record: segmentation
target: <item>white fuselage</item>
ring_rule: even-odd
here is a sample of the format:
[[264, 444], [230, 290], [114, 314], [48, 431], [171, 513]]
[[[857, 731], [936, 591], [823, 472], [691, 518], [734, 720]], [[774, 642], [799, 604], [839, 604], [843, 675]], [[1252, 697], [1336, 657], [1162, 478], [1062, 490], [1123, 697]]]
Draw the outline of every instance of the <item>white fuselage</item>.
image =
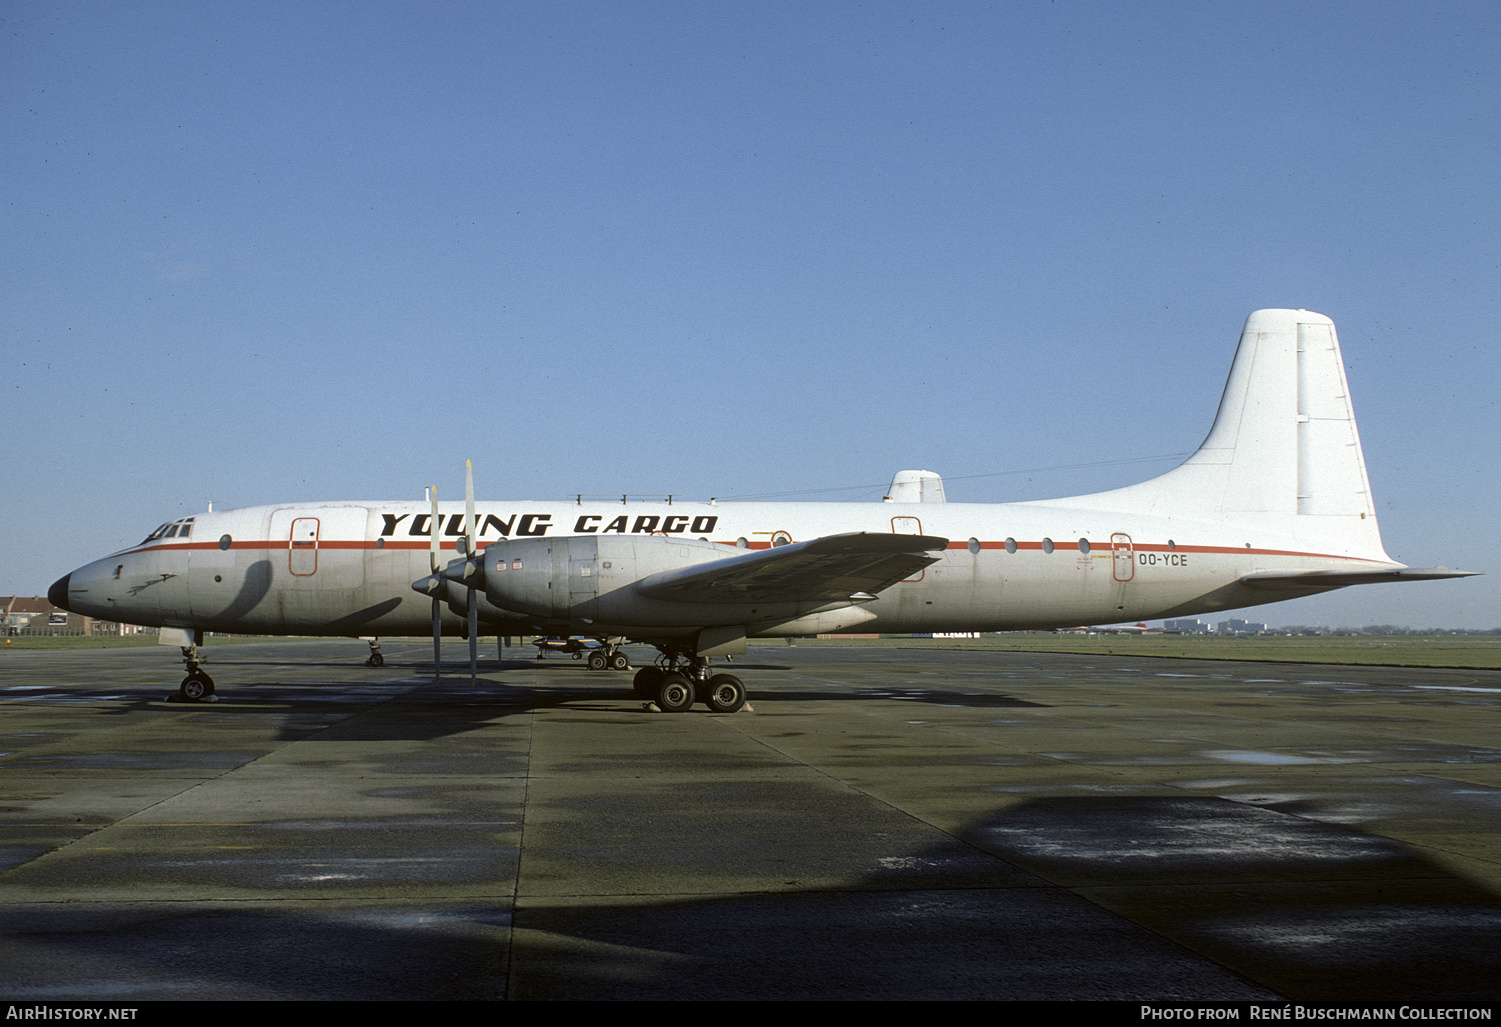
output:
[[[1091, 509], [1082, 497], [1068, 501], [995, 505], [936, 503], [478, 503], [479, 544], [581, 535], [696, 538], [724, 544], [726, 554], [853, 531], [934, 535], [950, 539], [938, 562], [887, 589], [862, 608], [873, 615], [859, 630], [884, 632], [983, 631], [1105, 623], [1224, 610], [1310, 594], [1248, 588], [1235, 582], [1253, 572], [1398, 567], [1379, 556], [1214, 524]], [[67, 597], [73, 611], [120, 622], [244, 633], [384, 635], [426, 634], [431, 631], [430, 601], [412, 591], [412, 581], [430, 572], [430, 508], [421, 503], [363, 502], [306, 506], [263, 506], [195, 515], [189, 535], [155, 538], [72, 572]], [[485, 606], [481, 617], [487, 634], [519, 634], [530, 630], [602, 635], [610, 626], [539, 620]], [[442, 504], [440, 518], [445, 561], [452, 560], [463, 520], [462, 504]], [[445, 610], [444, 633], [462, 632], [463, 617]]]

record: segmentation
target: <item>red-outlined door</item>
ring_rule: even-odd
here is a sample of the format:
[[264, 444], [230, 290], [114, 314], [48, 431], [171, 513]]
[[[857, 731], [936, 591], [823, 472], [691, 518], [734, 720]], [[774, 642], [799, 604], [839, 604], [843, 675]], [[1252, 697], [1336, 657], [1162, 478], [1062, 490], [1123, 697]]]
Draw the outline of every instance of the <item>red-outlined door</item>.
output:
[[1129, 535], [1122, 533], [1112, 533], [1111, 540], [1113, 558], [1112, 563], [1113, 577], [1116, 582], [1126, 582], [1133, 579], [1135, 562], [1132, 541]]
[[316, 574], [318, 562], [319, 519], [312, 517], [295, 518], [291, 523], [289, 542], [289, 569], [291, 574], [297, 576], [310, 576]]
[[[922, 535], [922, 529], [919, 518], [908, 516], [891, 517], [892, 532], [898, 534]], [[926, 568], [922, 568], [913, 578], [903, 579], [903, 583], [913, 583], [922, 581], [926, 572]]]

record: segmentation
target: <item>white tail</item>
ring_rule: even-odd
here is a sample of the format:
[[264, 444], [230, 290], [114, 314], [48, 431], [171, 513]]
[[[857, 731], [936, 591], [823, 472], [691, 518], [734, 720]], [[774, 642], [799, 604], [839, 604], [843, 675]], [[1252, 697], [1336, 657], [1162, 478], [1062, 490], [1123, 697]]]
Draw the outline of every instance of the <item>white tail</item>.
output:
[[1321, 550], [1385, 559], [1333, 321], [1323, 315], [1302, 310], [1266, 309], [1248, 316], [1216, 418], [1205, 441], [1185, 463], [1156, 479], [1108, 493], [1068, 500], [1068, 505], [1083, 505], [1243, 526], [1320, 544]]

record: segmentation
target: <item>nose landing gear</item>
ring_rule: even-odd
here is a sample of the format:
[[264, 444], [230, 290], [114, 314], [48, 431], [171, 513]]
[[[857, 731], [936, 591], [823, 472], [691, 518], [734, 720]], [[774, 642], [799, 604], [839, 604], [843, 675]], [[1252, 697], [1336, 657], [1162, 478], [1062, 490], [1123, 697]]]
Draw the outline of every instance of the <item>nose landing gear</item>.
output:
[[370, 649], [369, 657], [366, 662], [366, 666], [371, 667], [382, 667], [385, 663], [384, 657], [380, 650], [379, 639], [376, 637], [360, 636], [361, 640], [367, 641]]
[[214, 680], [203, 669], [198, 653], [197, 637], [192, 645], [180, 647], [187, 673], [178, 688], [181, 701], [197, 702], [210, 701], [215, 692]]

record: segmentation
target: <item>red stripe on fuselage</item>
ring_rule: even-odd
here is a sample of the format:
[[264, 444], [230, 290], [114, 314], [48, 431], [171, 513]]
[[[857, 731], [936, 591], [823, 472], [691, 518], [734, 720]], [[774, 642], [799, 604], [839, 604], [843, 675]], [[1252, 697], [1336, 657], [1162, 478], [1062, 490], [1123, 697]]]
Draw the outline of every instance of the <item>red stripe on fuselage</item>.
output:
[[[1379, 560], [1335, 554], [1249, 547], [1176, 545], [1149, 543], [1132, 543], [1132, 552], [1227, 555], [1235, 554], [1347, 560], [1382, 564]], [[386, 550], [427, 551], [431, 549], [431, 541], [409, 541], [387, 540], [382, 546], [373, 540], [319, 540], [316, 548], [330, 550]], [[193, 542], [185, 544], [159, 544], [123, 551], [119, 555], [165, 551], [209, 551], [221, 549], [219, 542]], [[289, 540], [234, 540], [229, 547], [234, 550], [287, 550], [291, 546]], [[1016, 540], [1017, 551], [1042, 551], [1042, 542]], [[1091, 555], [1110, 556], [1114, 552], [1108, 543], [1091, 543]], [[981, 550], [1005, 550], [1005, 541], [980, 541]], [[1054, 550], [1080, 550], [1078, 542], [1054, 541]], [[772, 548], [768, 541], [751, 541], [747, 547], [752, 551]], [[946, 549], [954, 551], [967, 550], [968, 541], [950, 541]], [[440, 541], [440, 550], [455, 551], [457, 541]], [[476, 547], [481, 550], [493, 542], [510, 540], [480, 540]], [[720, 541], [721, 546], [736, 547], [734, 541]], [[551, 536], [561, 538], [594, 536]]]

